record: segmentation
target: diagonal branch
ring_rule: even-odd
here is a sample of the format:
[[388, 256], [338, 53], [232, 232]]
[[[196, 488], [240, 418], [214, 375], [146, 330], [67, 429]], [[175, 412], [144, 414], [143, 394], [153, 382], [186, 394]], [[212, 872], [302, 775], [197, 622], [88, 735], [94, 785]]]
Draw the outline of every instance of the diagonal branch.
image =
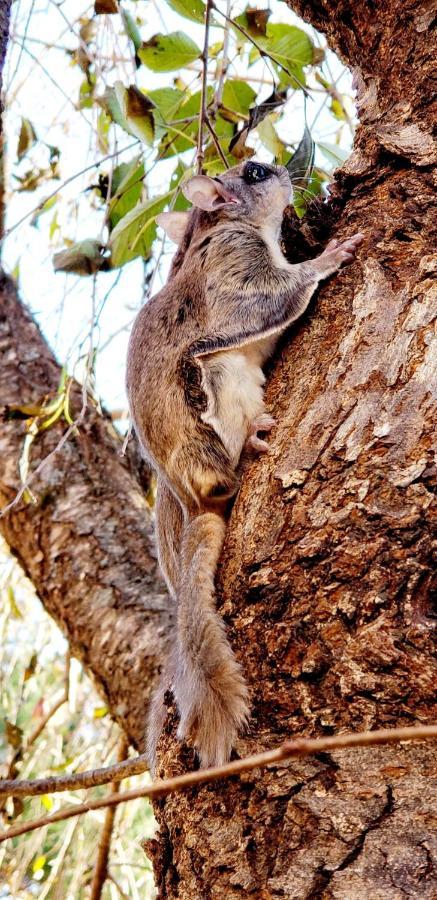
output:
[[[89, 404], [80, 429], [49, 461], [34, 488], [39, 500], [37, 507], [21, 503], [0, 520], [0, 531], [33, 583], [45, 607], [69, 638], [71, 650], [93, 674], [112, 712], [137, 748], [142, 744], [144, 734], [147, 700], [163, 658], [170, 621], [165, 589], [158, 570], [153, 543], [153, 519], [143, 489], [141, 465], [131, 457], [120, 458], [121, 443], [108, 416], [102, 416]], [[0, 280], [0, 416], [6, 418], [0, 430], [0, 506], [5, 506], [15, 496], [20, 485], [17, 465], [25, 432], [22, 420], [7, 417], [8, 408], [38, 402], [48, 393], [56, 393], [61, 370], [31, 317], [19, 300], [13, 282], [3, 276]], [[32, 463], [36, 467], [58, 443], [63, 427], [57, 424], [40, 435], [34, 445]], [[81, 407], [81, 388], [74, 384], [71, 393], [73, 419]]]
[[305, 86], [294, 73], [293, 73], [285, 66], [273, 55], [266, 51], [247, 30], [235, 20], [231, 18], [225, 13], [217, 7], [213, 0], [211, 0], [212, 8], [224, 18], [227, 24], [231, 25], [241, 33], [258, 51], [261, 57], [269, 59], [273, 62], [283, 71], [297, 83], [305, 96], [313, 99]]
[[194, 771], [120, 794], [118, 791], [106, 797], [62, 810], [45, 817], [11, 827], [8, 831], [0, 834], [0, 843], [8, 839], [53, 823], [77, 816], [92, 810], [113, 806], [142, 797], [159, 798], [184, 790], [195, 785], [205, 784], [255, 769], [264, 768], [275, 763], [292, 758], [302, 757], [339, 750], [344, 750], [360, 747], [394, 744], [404, 741], [414, 741], [437, 740], [437, 725], [435, 726], [418, 726], [336, 735], [331, 737], [311, 739], [300, 738], [295, 740], [286, 741], [278, 748], [234, 761], [219, 767]]

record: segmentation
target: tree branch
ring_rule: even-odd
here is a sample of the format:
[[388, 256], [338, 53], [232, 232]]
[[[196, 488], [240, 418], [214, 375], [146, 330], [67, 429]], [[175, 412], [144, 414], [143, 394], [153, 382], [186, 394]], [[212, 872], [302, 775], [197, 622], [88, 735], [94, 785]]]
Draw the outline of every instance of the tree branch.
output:
[[44, 826], [94, 810], [113, 806], [142, 797], [158, 798], [181, 791], [196, 785], [212, 782], [258, 768], [264, 768], [277, 762], [296, 757], [304, 757], [324, 752], [370, 746], [393, 744], [403, 741], [414, 741], [437, 740], [437, 725], [433, 726], [414, 726], [405, 728], [387, 729], [312, 739], [301, 738], [284, 742], [281, 746], [275, 749], [230, 762], [224, 766], [193, 771], [140, 788], [122, 793], [116, 792], [104, 798], [61, 810], [51, 815], [12, 827], [6, 832], [0, 833], [0, 843], [8, 839]]
[[0, 780], [0, 796], [34, 796], [78, 789], [90, 788], [106, 784], [110, 782], [118, 782], [126, 778], [141, 774], [149, 769], [149, 764], [146, 754], [141, 754], [132, 759], [127, 759], [109, 766], [70, 775], [55, 776], [39, 779], [18, 781], [13, 779]]
[[211, 5], [215, 12], [219, 13], [229, 25], [231, 25], [241, 33], [258, 51], [261, 57], [270, 59], [273, 62], [283, 71], [298, 84], [306, 97], [310, 97], [312, 99], [304, 84], [286, 67], [276, 58], [268, 52], [238, 23], [217, 7], [215, 3], [211, 0]]
[[204, 156], [204, 146], [203, 141], [204, 127], [206, 118], [207, 98], [208, 57], [209, 39], [210, 16], [213, 5], [212, 0], [207, 0], [205, 11], [205, 24], [204, 45], [201, 58], [203, 67], [202, 74], [201, 96], [199, 122], [197, 152], [197, 170], [198, 174], [202, 173]]
[[58, 700], [54, 702], [52, 706], [42, 718], [28, 738], [26, 749], [34, 744], [48, 723], [62, 705], [68, 701], [69, 697], [69, 682], [70, 660], [70, 654], [67, 650], [65, 665], [64, 684], [63, 690]]
[[[59, 423], [39, 435], [31, 450], [33, 467], [46, 460], [43, 479], [40, 475], [34, 490], [39, 498], [37, 506], [21, 503], [0, 520], [0, 531], [34, 585], [43, 604], [69, 638], [71, 651], [92, 671], [111, 711], [137, 748], [144, 739], [147, 700], [164, 655], [171, 621], [166, 592], [158, 570], [154, 546], [152, 514], [144, 496], [140, 473], [130, 454], [120, 458], [121, 442], [110, 420], [89, 404], [79, 433], [73, 433], [59, 452], [46, 459], [58, 443], [64, 429]], [[56, 393], [60, 377], [60, 368], [27, 310], [21, 304], [11, 279], [0, 278], [0, 412], [5, 418], [0, 430], [0, 505], [6, 505], [17, 493], [20, 486], [17, 464], [26, 430], [22, 421], [7, 416], [9, 408], [38, 403], [49, 393]], [[82, 407], [81, 387], [73, 384], [71, 392], [72, 418]]]

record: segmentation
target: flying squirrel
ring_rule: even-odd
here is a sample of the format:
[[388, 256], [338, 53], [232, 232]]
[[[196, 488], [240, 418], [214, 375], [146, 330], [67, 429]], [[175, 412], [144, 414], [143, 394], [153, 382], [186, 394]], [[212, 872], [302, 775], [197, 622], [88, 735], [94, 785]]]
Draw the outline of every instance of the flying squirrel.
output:
[[179, 712], [178, 739], [186, 739], [196, 748], [202, 766], [221, 765], [229, 758], [237, 736], [250, 719], [249, 692], [242, 670], [229, 644], [222, 619], [216, 612], [214, 578], [223, 543], [230, 502], [238, 491], [243, 461], [252, 453], [268, 450], [268, 444], [258, 435], [272, 429], [275, 420], [266, 412], [263, 399], [264, 367], [283, 331], [305, 311], [318, 283], [352, 260], [363, 237], [360, 233], [342, 242], [332, 240], [318, 258], [292, 265], [283, 257], [279, 242], [283, 213], [292, 196], [291, 182], [286, 168], [252, 161], [240, 164], [215, 178], [196, 174], [181, 187], [193, 207], [187, 212], [164, 212], [156, 220], [178, 246], [166, 285], [139, 311], [130, 336], [127, 364], [127, 388], [133, 425], [144, 453], [157, 473], [156, 524], [159, 562], [172, 598], [176, 603], [176, 630], [172, 652], [149, 712], [148, 751], [153, 767], [156, 746], [165, 718], [164, 694], [170, 686]]

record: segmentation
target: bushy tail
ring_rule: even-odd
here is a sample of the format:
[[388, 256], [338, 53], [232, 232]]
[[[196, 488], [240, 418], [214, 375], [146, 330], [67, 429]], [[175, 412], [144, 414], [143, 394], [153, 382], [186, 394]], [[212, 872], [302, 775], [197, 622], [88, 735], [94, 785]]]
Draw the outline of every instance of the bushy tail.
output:
[[214, 577], [224, 538], [225, 524], [221, 516], [213, 512], [206, 512], [191, 519], [183, 526], [181, 550], [181, 574], [178, 594], [177, 649], [173, 689], [180, 715], [178, 738], [189, 737], [198, 751], [203, 766], [221, 765], [228, 759], [238, 731], [247, 721], [249, 713], [248, 690], [241, 671], [226, 637], [224, 625], [215, 608]]

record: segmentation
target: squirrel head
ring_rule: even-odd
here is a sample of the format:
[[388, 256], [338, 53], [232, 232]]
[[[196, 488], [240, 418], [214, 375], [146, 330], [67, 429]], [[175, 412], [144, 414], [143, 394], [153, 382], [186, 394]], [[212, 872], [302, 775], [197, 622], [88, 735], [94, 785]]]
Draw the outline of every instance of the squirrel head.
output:
[[160, 214], [156, 220], [165, 230], [170, 238], [176, 243], [180, 244], [196, 209], [204, 212], [201, 218], [202, 228], [228, 221], [243, 221], [258, 227], [265, 226], [278, 230], [281, 224], [284, 210], [291, 200], [292, 190], [290, 178], [286, 168], [251, 160], [231, 168], [216, 178], [197, 174], [182, 185], [183, 194], [193, 205], [193, 210], [182, 212], [168, 212]]

